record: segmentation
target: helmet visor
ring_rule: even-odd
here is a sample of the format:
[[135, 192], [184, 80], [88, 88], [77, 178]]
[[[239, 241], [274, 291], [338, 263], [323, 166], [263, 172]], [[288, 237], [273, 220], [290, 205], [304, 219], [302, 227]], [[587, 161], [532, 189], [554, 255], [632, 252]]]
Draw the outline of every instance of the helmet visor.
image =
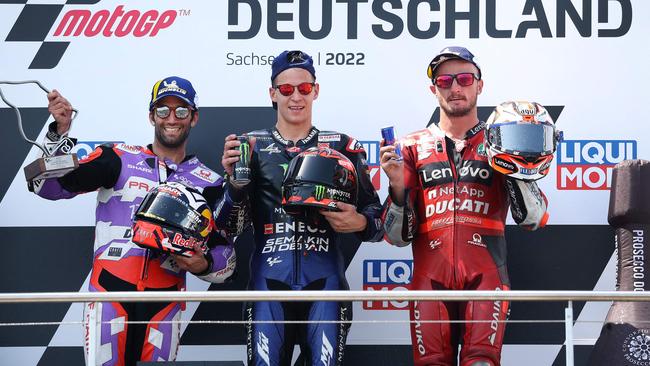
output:
[[[301, 160], [297, 161], [293, 168], [298, 172], [292, 177], [297, 181], [319, 183], [330, 186], [335, 183], [335, 187], [340, 189], [349, 190], [356, 188], [356, 182], [354, 172], [354, 168], [349, 162], [334, 158], [322, 159], [315, 156], [306, 156]], [[347, 169], [342, 166], [342, 164], [350, 164]], [[288, 177], [292, 176], [288, 173]]]
[[190, 208], [187, 203], [174, 196], [161, 192], [155, 195], [148, 195], [142, 203], [136, 213], [136, 217], [143, 218], [156, 221], [194, 233], [202, 232], [209, 224], [209, 219], [199, 214]]
[[540, 123], [538, 124], [528, 123], [507, 122], [490, 126], [487, 132], [489, 144], [498, 150], [510, 153], [516, 153], [532, 155], [545, 155], [553, 153], [555, 149], [555, 132], [554, 125], [547, 123]]

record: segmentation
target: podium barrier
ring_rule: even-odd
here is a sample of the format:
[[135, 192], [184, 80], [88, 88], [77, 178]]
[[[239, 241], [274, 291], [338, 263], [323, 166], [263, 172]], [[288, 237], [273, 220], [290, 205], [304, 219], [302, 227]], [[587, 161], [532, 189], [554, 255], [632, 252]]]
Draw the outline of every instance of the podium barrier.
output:
[[[517, 321], [521, 323], [554, 322], [565, 322], [566, 366], [574, 366], [573, 353], [574, 342], [573, 331], [573, 301], [582, 301], [650, 302], [650, 293], [639, 291], [221, 291], [217, 292], [207, 291], [189, 291], [185, 292], [165, 291], [163, 292], [90, 292], [30, 293], [0, 293], [0, 303], [47, 303], [103, 301], [137, 302], [176, 301], [202, 301], [231, 302], [254, 301], [377, 301], [381, 300], [396, 301], [466, 301], [470, 300], [489, 301], [501, 300], [516, 301], [526, 301], [567, 302], [564, 320]], [[50, 325], [49, 322], [22, 323], [0, 324], [0, 326]], [[353, 320], [349, 323], [390, 323], [391, 321], [381, 320], [357, 321]], [[209, 321], [216, 324], [227, 323], [243, 324], [247, 321]], [[650, 321], [641, 319], [638, 323], [650, 325]], [[503, 323], [514, 323], [507, 320]], [[401, 320], [396, 322], [410, 322]]]

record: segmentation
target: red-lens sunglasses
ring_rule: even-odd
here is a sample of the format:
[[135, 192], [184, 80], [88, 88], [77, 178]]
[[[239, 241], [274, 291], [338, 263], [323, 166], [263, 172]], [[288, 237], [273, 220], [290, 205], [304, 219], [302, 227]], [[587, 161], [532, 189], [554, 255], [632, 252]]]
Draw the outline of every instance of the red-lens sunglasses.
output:
[[475, 79], [479, 79], [474, 73], [468, 72], [464, 73], [452, 74], [445, 74], [439, 75], [433, 79], [433, 83], [438, 87], [442, 89], [447, 89], [451, 87], [454, 79], [456, 80], [459, 85], [464, 87], [469, 86], [473, 84]]
[[304, 82], [296, 86], [289, 84], [281, 84], [274, 87], [284, 96], [289, 96], [293, 95], [295, 89], [297, 88], [300, 94], [305, 95], [309, 95], [313, 90], [315, 83], [313, 82]]

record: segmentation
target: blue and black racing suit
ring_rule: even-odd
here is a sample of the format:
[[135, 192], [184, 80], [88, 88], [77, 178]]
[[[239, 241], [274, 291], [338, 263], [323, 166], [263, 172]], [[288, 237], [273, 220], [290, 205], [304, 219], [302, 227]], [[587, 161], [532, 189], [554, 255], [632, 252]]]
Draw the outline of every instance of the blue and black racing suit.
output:
[[[251, 132], [247, 135], [257, 140], [252, 148], [251, 166], [251, 183], [240, 191], [229, 185], [223, 199], [236, 208], [228, 221], [238, 224], [232, 230], [239, 234], [252, 222], [255, 245], [250, 264], [251, 270], [249, 290], [349, 290], [345, 274], [345, 269], [341, 248], [342, 235], [335, 232], [324, 219], [316, 223], [304, 221], [287, 215], [281, 207], [281, 187], [284, 174], [291, 159], [302, 151], [314, 146], [328, 146], [344, 154], [354, 163], [359, 176], [359, 188], [357, 211], [366, 217], [368, 223], [364, 231], [356, 233], [360, 241], [380, 241], [383, 234], [380, 221], [381, 204], [369, 177], [363, 148], [357, 140], [336, 132], [323, 132], [313, 127], [307, 137], [294, 143], [283, 138], [275, 128]], [[343, 324], [317, 322], [338, 320], [345, 321], [351, 319], [351, 304], [332, 302], [312, 302], [308, 303], [286, 302], [257, 302], [246, 305], [245, 316], [249, 323], [247, 330], [247, 356], [249, 365], [288, 365], [291, 360], [294, 343], [300, 344], [303, 358], [310, 364], [338, 365], [342, 363], [348, 327]], [[255, 323], [255, 321], [279, 321], [283, 320], [307, 320], [316, 322], [305, 325], [278, 323]]]

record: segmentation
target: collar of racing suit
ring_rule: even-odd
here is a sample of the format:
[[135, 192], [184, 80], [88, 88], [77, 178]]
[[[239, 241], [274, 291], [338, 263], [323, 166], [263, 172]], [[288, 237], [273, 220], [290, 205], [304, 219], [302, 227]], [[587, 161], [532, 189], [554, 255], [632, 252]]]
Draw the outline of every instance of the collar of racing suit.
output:
[[312, 126], [309, 132], [305, 138], [297, 140], [295, 145], [293, 141], [285, 139], [277, 129], [276, 127], [273, 127], [272, 131], [271, 131], [274, 138], [276, 140], [280, 143], [286, 146], [299, 146], [307, 144], [317, 137], [319, 131], [316, 127]]
[[[486, 124], [484, 121], [478, 121], [476, 125], [468, 130], [462, 140], [458, 140], [450, 138], [439, 126], [439, 120], [434, 123], [435, 128], [439, 131], [445, 136], [446, 148], [447, 153], [449, 158], [454, 164], [458, 171], [462, 165], [462, 152], [467, 145], [468, 140], [483, 130]], [[436, 149], [441, 150], [443, 146], [441, 146]]]

